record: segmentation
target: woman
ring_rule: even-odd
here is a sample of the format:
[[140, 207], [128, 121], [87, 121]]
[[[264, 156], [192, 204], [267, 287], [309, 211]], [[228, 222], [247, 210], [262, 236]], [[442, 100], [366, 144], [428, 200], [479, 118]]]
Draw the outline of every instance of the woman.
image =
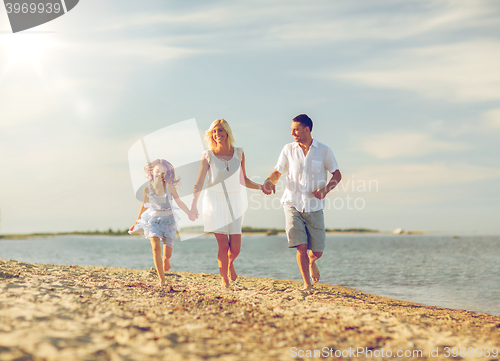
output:
[[228, 123], [223, 119], [218, 119], [212, 123], [205, 136], [206, 141], [211, 149], [204, 152], [201, 161], [199, 174], [194, 189], [194, 196], [191, 210], [190, 219], [195, 220], [198, 216], [197, 204], [205, 179], [208, 173], [208, 181], [203, 201], [204, 232], [213, 232], [218, 242], [218, 263], [223, 287], [228, 289], [230, 281], [235, 281], [237, 277], [233, 262], [239, 254], [241, 245], [241, 228], [246, 202], [246, 197], [242, 195], [240, 189], [242, 185], [252, 189], [262, 189], [262, 185], [256, 183], [247, 178], [245, 170], [245, 158], [242, 148], [234, 148], [234, 139]]

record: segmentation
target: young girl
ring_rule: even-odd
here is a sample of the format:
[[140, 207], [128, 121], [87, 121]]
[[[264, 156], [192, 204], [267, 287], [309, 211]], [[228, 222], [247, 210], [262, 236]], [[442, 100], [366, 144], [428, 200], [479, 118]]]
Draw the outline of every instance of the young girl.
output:
[[[160, 279], [160, 286], [165, 286], [166, 282], [165, 277], [165, 272], [171, 268], [169, 260], [171, 256], [177, 229], [175, 215], [172, 209], [172, 198], [175, 200], [180, 209], [189, 214], [189, 209], [179, 198], [176, 188], [180, 180], [175, 178], [175, 170], [171, 163], [163, 159], [157, 159], [144, 167], [144, 171], [149, 179], [149, 186], [144, 188], [144, 196], [138, 219], [130, 229], [129, 234], [142, 234], [145, 238], [149, 238], [151, 242], [154, 261], [155, 266]], [[160, 240], [163, 242], [163, 266], [162, 262]]]

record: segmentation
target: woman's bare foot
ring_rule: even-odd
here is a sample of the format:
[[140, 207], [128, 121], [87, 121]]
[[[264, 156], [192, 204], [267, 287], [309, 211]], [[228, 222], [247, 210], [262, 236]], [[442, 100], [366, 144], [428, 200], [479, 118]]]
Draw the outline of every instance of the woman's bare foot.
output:
[[301, 291], [311, 291], [313, 287], [310, 283], [309, 285], [306, 284], [305, 283]]
[[316, 264], [315, 262], [310, 265], [310, 274], [312, 279], [314, 283], [317, 283], [319, 281], [320, 277], [320, 273], [319, 269]]
[[229, 279], [233, 282], [237, 279], [238, 275], [236, 273], [233, 263], [231, 263], [229, 267], [229, 273], [228, 271], [229, 277]]
[[223, 278], [221, 282], [221, 287], [226, 289], [230, 288], [230, 284], [229, 279], [225, 279]]
[[165, 258], [163, 261], [164, 271], [166, 272], [170, 270], [171, 268], [170, 262], [168, 258]]

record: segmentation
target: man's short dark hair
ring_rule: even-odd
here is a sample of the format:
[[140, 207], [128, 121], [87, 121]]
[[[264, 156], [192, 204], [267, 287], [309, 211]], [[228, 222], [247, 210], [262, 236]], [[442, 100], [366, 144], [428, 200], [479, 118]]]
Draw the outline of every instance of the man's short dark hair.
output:
[[310, 131], [312, 131], [313, 125], [313, 123], [311, 119], [305, 114], [301, 114], [292, 119], [294, 122], [298, 122], [302, 124], [305, 127], [309, 127]]

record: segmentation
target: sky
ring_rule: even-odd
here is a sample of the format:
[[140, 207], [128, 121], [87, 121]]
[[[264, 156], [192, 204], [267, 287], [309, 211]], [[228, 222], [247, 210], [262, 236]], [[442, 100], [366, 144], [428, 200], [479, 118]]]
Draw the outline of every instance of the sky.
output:
[[[48, 23], [13, 35], [5, 9], [0, 6], [0, 234], [123, 229], [132, 226], [141, 205], [135, 197], [128, 165], [128, 150], [143, 136], [194, 117], [200, 130], [207, 130], [214, 119], [225, 118], [230, 124], [238, 146], [245, 150], [247, 176], [260, 183], [271, 173], [284, 144], [294, 141], [289, 132], [292, 118], [306, 112], [314, 122], [312, 136], [332, 149], [344, 179], [328, 196], [324, 219], [328, 228], [367, 228], [390, 231], [397, 228], [438, 232], [500, 234], [500, 159], [500, 66], [500, 4], [496, 0], [342, 1], [154, 1], [128, 2], [81, 0], [72, 11]], [[257, 191], [248, 190], [249, 206], [244, 219], [245, 226], [284, 228], [284, 214], [278, 202], [284, 188], [281, 182], [276, 195], [266, 197]]]

